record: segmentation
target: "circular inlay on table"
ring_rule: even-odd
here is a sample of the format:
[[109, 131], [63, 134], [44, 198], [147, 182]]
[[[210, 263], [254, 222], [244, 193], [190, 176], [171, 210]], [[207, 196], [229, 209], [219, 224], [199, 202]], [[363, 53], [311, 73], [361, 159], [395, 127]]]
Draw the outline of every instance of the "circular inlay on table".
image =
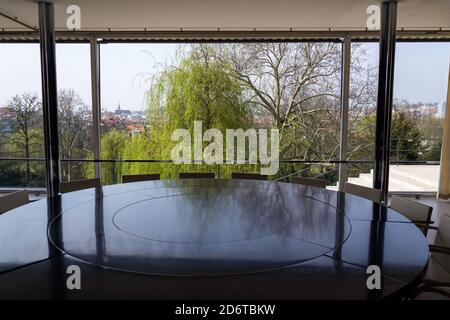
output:
[[[245, 202], [244, 195], [237, 192], [228, 192], [227, 198], [231, 195], [233, 199], [218, 199], [212, 190], [205, 191], [200, 188], [202, 192], [197, 194], [183, 194], [166, 197], [158, 197], [133, 203], [121, 209], [114, 215], [113, 222], [116, 227], [122, 231], [134, 236], [149, 240], [185, 244], [209, 244], [229, 242], [249, 241], [279, 233], [288, 227], [291, 219], [289, 212], [275, 207], [273, 202], [264, 201], [255, 207], [247, 207], [235, 204], [232, 200]], [[272, 221], [257, 221], [267, 213], [265, 212], [276, 212], [280, 217], [274, 216]]]
[[53, 221], [51, 227], [66, 230], [59, 239], [52, 239], [61, 250], [84, 261], [104, 267], [145, 274], [186, 276], [201, 275], [206, 276], [244, 274], [283, 268], [322, 256], [343, 245], [351, 231], [350, 221], [335, 207], [315, 198], [315, 187], [306, 193], [304, 187], [292, 185], [288, 188], [279, 189], [280, 183], [245, 181], [234, 183], [216, 181], [199, 180], [187, 182], [156, 182], [152, 188], [148, 183], [141, 184], [141, 188], [133, 187], [133, 191], [108, 194], [65, 211]]

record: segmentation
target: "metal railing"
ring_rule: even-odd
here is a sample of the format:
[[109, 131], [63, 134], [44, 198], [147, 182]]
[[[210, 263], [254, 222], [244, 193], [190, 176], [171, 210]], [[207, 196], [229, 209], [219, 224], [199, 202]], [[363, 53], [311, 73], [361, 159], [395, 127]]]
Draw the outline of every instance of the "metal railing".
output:
[[[351, 160], [344, 161], [331, 159], [327, 160], [314, 160], [292, 159], [282, 159], [284, 160], [279, 160], [280, 166], [290, 164], [309, 165], [308, 167], [293, 171], [280, 177], [276, 177], [273, 181], [283, 181], [288, 182], [291, 176], [310, 174], [309, 176], [316, 178], [337, 174], [339, 167], [332, 168], [332, 169], [317, 173], [311, 172], [321, 166], [335, 166], [340, 164], [357, 165], [373, 165], [374, 161], [369, 159]], [[130, 163], [172, 163], [176, 165], [172, 160], [156, 159], [100, 159], [96, 160], [92, 159], [61, 159], [61, 163], [115, 163], [119, 164]], [[43, 187], [31, 187], [22, 185], [20, 186], [0, 186], [0, 192], [10, 192], [22, 188], [27, 188], [31, 194], [37, 195], [46, 193], [46, 189]], [[423, 161], [395, 160], [390, 163], [394, 165], [438, 165], [440, 161]], [[0, 163], [5, 161], [14, 162], [44, 162], [45, 158], [38, 157], [33, 158], [15, 157], [4, 157], [0, 159]], [[402, 194], [417, 195], [432, 195], [432, 192], [422, 192], [418, 191], [417, 193], [413, 192], [401, 192]], [[221, 178], [220, 167], [222, 165], [216, 165], [218, 169], [217, 176]], [[239, 163], [235, 161], [235, 164], [254, 165], [247, 162]], [[193, 161], [193, 165], [198, 164], [203, 164], [203, 161]], [[331, 181], [331, 183], [336, 183], [336, 181]]]

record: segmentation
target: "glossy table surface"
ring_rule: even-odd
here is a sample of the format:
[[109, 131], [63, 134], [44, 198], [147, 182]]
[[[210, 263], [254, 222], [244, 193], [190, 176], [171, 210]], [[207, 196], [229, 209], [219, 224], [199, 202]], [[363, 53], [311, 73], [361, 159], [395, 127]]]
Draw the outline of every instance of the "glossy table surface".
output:
[[[44, 199], [10, 211], [0, 216], [0, 298], [266, 298], [309, 299], [377, 299], [395, 295], [420, 279], [428, 260], [428, 246], [423, 234], [407, 219], [395, 211], [357, 196], [311, 187], [267, 181], [187, 179], [140, 182], [107, 186], [100, 190], [90, 189], [69, 193], [52, 200]], [[67, 267], [72, 264], [78, 265], [82, 272], [83, 290], [70, 290], [66, 289]], [[368, 290], [366, 269], [370, 265], [378, 265], [382, 273], [382, 289]]]

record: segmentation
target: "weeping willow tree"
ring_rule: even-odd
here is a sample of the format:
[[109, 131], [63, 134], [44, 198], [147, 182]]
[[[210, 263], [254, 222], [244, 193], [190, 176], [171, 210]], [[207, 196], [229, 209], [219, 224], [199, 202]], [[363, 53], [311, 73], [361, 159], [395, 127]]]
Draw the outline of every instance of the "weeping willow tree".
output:
[[[120, 131], [116, 129], [112, 129], [103, 135], [101, 141], [101, 158], [107, 160], [118, 160], [125, 159], [124, 154], [127, 144], [130, 143], [128, 135], [124, 132]], [[102, 184], [106, 185], [120, 183], [123, 171], [123, 164], [119, 162], [106, 162], [101, 164], [101, 176]], [[86, 163], [83, 167], [83, 174], [85, 178], [94, 178], [95, 176], [93, 163]]]
[[[239, 82], [230, 72], [226, 63], [217, 60], [211, 46], [200, 45], [192, 46], [188, 53], [184, 55], [178, 65], [168, 67], [163, 71], [151, 79], [148, 95], [148, 131], [128, 142], [123, 153], [123, 159], [152, 159], [167, 160], [171, 159], [171, 151], [178, 142], [171, 140], [172, 132], [177, 129], [187, 129], [193, 137], [194, 121], [202, 121], [203, 130], [211, 128], [220, 129], [224, 134], [226, 129], [248, 128], [252, 126], [251, 101]], [[219, 172], [221, 177], [228, 176], [231, 170], [230, 165], [226, 166], [199, 164], [148, 163], [125, 163], [122, 169], [126, 174], [151, 173], [160, 173], [162, 178], [176, 178], [179, 172], [189, 171], [194, 172]], [[233, 170], [244, 170], [253, 171], [249, 165], [245, 168], [234, 166]]]
[[[128, 142], [128, 136], [124, 133], [114, 129], [105, 134], [102, 139], [101, 144], [101, 155], [103, 159], [122, 159], [124, 151]], [[122, 163], [102, 163], [101, 168], [102, 173], [101, 174], [103, 184], [115, 184], [121, 182], [122, 168]]]

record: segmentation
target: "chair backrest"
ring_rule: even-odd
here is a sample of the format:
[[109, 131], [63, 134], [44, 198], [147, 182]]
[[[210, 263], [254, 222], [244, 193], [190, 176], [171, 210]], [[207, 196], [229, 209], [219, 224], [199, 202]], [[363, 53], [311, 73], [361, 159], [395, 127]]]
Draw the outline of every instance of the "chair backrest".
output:
[[60, 185], [60, 191], [61, 193], [65, 193], [91, 188], [96, 188], [101, 186], [100, 181], [100, 179], [96, 178], [92, 179], [78, 180], [76, 180], [68, 182], [61, 182]]
[[365, 198], [374, 202], [379, 203], [383, 200], [383, 194], [381, 190], [362, 186], [349, 183], [345, 183], [344, 188], [344, 192], [359, 196]]
[[[443, 213], [440, 218], [438, 230], [434, 242], [435, 245], [443, 247], [450, 248], [450, 212], [446, 214], [444, 213]], [[450, 256], [448, 256], [448, 259], [450, 259]], [[444, 264], [447, 265], [449, 264]]]
[[0, 196], [0, 214], [1, 214], [18, 207], [28, 203], [29, 201], [28, 195], [28, 191], [26, 190], [22, 190], [7, 194], [3, 196]]
[[426, 223], [426, 224], [430, 223], [433, 208], [429, 206], [422, 204], [407, 198], [393, 195], [391, 199], [389, 207], [405, 216], [413, 222], [418, 223]]
[[122, 181], [123, 183], [138, 182], [143, 181], [160, 180], [160, 174], [137, 174], [133, 175], [122, 175]]
[[196, 179], [194, 178], [201, 179], [214, 179], [215, 177], [215, 173], [179, 173], [179, 178], [182, 179]]
[[239, 179], [256, 180], [267, 180], [267, 175], [263, 175], [254, 173], [242, 173], [234, 172], [231, 174], [231, 178], [234, 179]]
[[321, 179], [311, 178], [300, 177], [294, 176], [295, 177], [291, 177], [291, 183], [299, 184], [309, 186], [321, 188], [326, 188], [326, 180]]

